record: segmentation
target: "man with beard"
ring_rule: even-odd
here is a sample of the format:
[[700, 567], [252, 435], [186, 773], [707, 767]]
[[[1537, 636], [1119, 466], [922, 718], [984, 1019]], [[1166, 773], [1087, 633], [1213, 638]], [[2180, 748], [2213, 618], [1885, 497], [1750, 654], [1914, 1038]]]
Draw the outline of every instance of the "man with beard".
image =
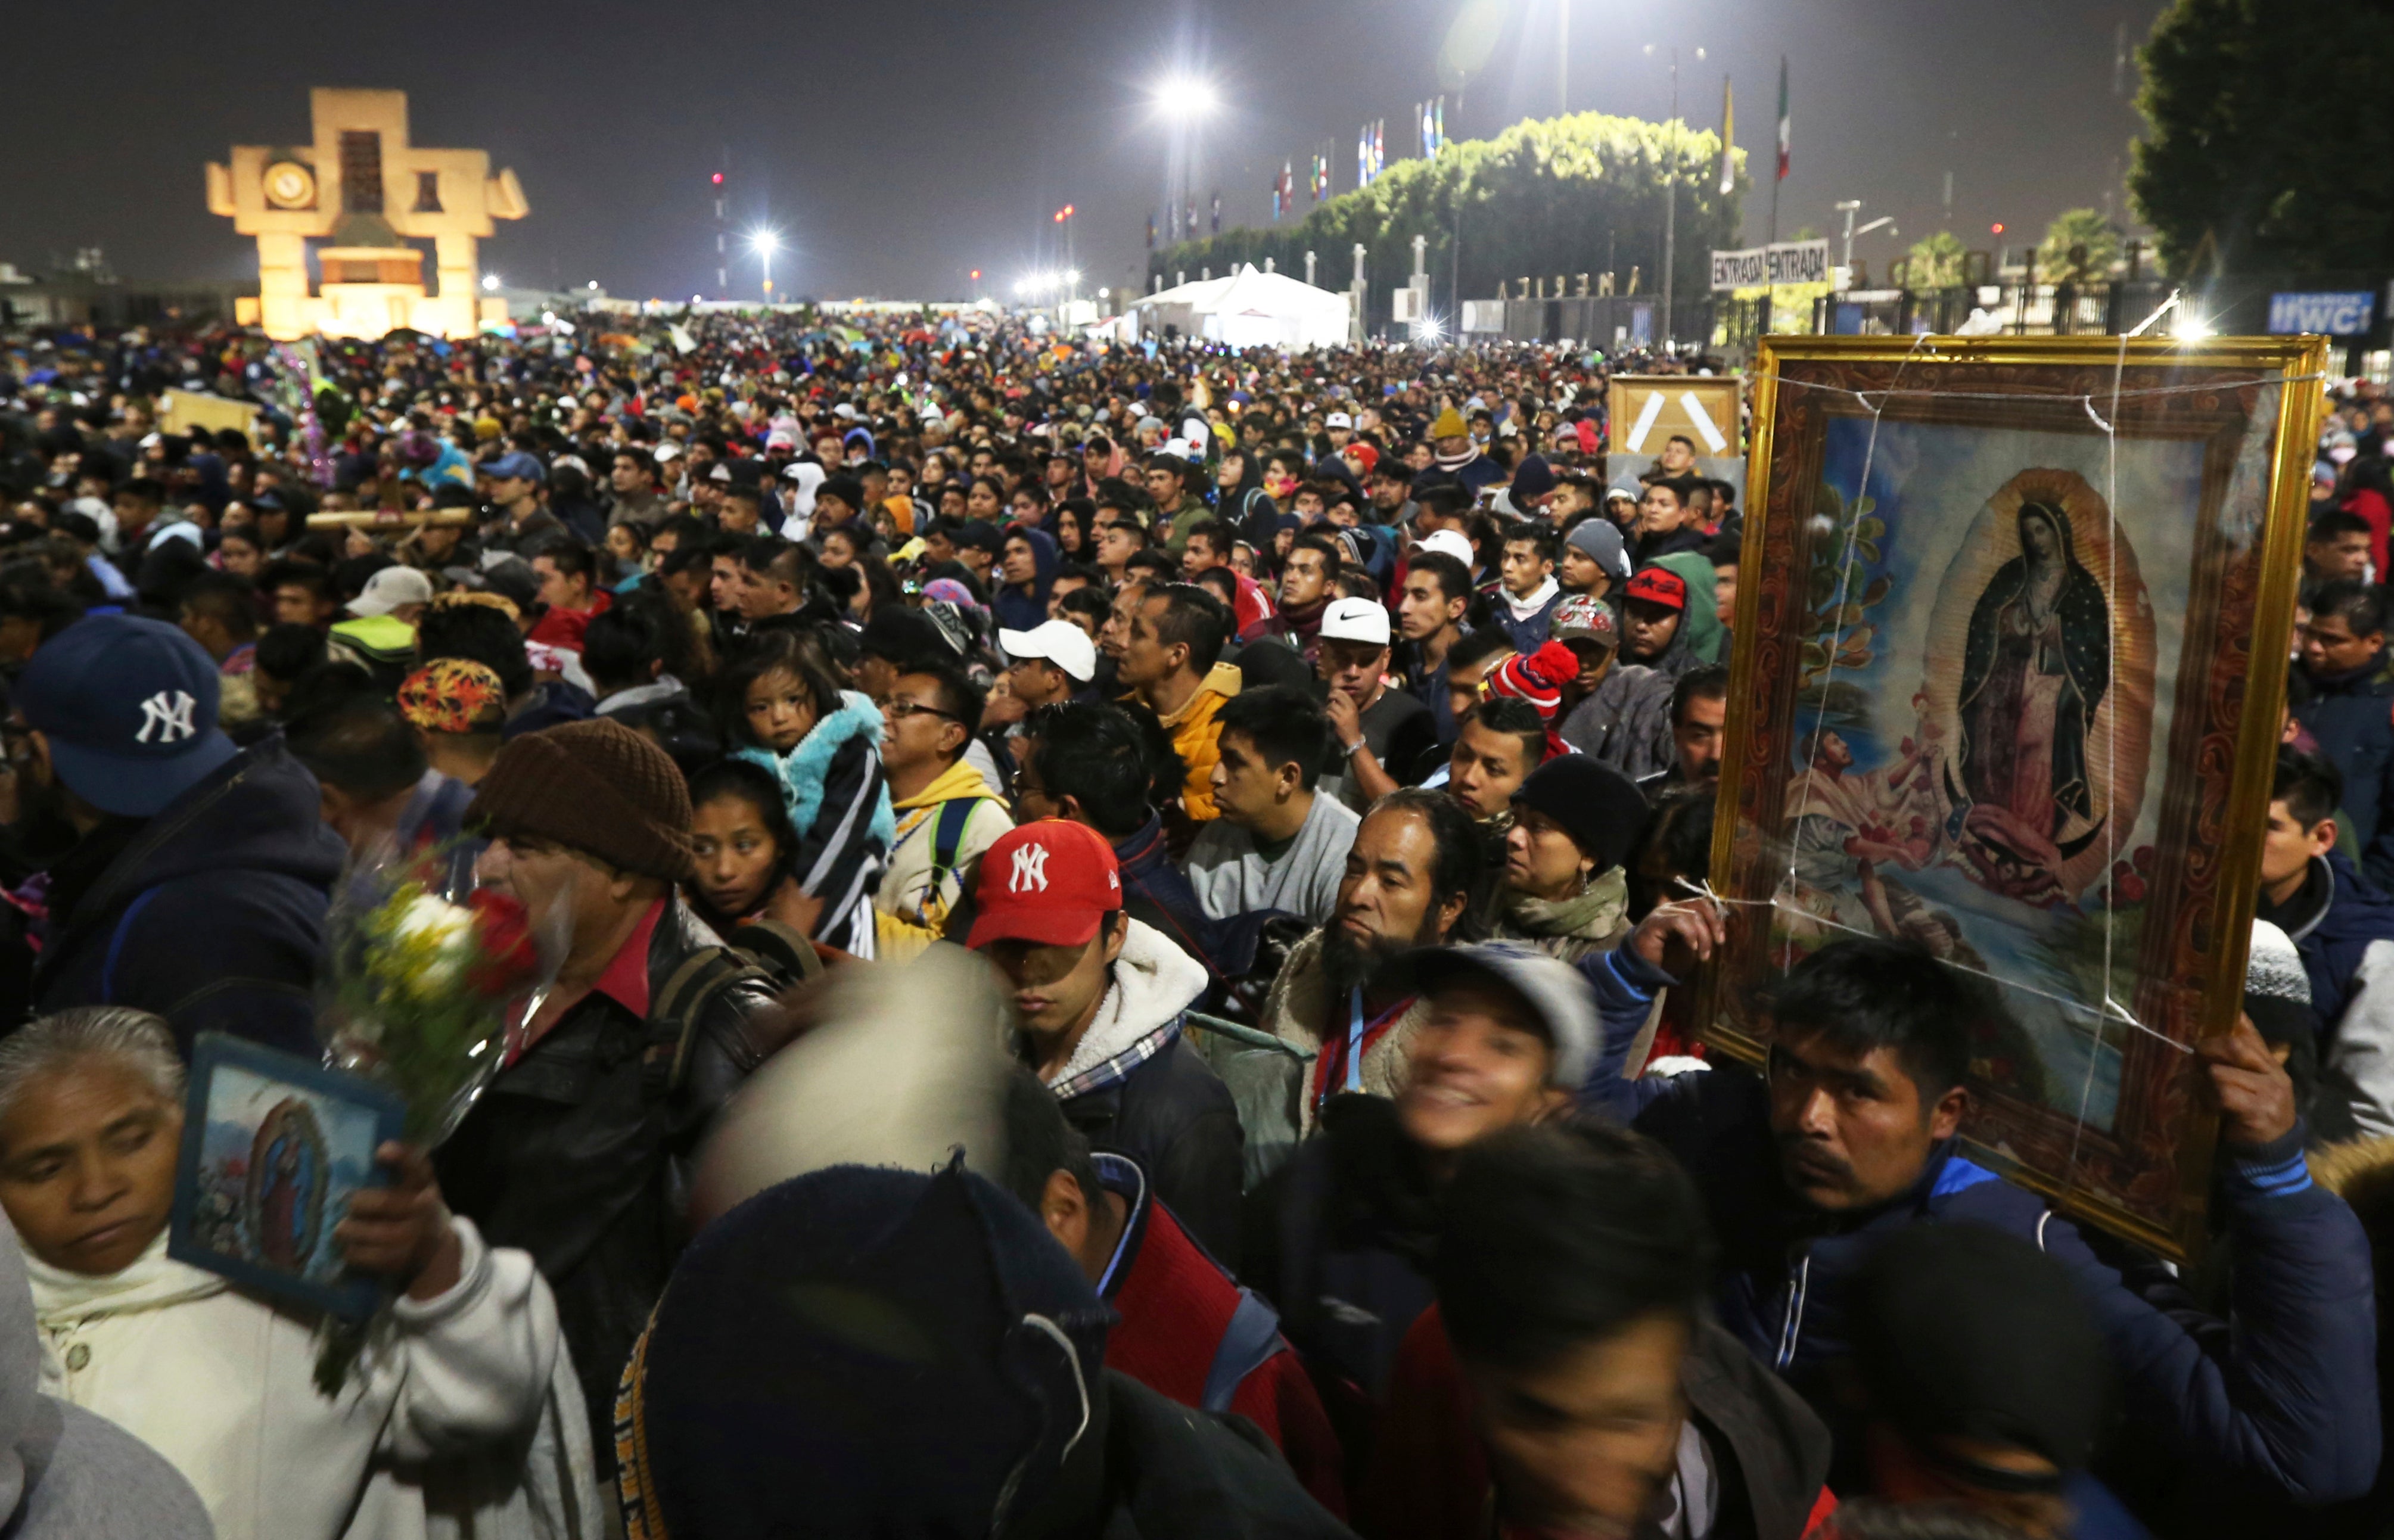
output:
[[1413, 469], [1402, 461], [1393, 456], [1384, 456], [1375, 463], [1367, 483], [1367, 492], [1372, 507], [1374, 522], [1399, 530], [1410, 528], [1416, 509], [1412, 495]]
[[1466, 916], [1480, 914], [1487, 866], [1483, 845], [1468, 815], [1455, 799], [1418, 788], [1402, 788], [1378, 800], [1357, 826], [1330, 921], [1296, 943], [1268, 994], [1259, 1023], [1265, 1030], [1313, 1055], [1309, 1086], [1300, 1101], [1300, 1128], [1310, 1131], [1323, 1103], [1342, 1090], [1392, 1097], [1402, 1078], [1406, 1042], [1423, 1020], [1427, 1008], [1389, 967], [1407, 949], [1465, 940]]

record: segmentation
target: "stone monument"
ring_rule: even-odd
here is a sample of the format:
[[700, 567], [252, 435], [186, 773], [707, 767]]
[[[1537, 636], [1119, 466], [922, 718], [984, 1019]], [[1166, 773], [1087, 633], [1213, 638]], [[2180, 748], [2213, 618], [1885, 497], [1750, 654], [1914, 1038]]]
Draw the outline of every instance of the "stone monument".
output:
[[[212, 163], [205, 167], [209, 209], [258, 241], [259, 296], [239, 301], [235, 318], [282, 341], [314, 334], [375, 339], [401, 327], [451, 338], [471, 337], [482, 320], [506, 321], [505, 303], [480, 295], [477, 243], [493, 232], [493, 220], [521, 218], [529, 208], [513, 171], [492, 172], [487, 151], [416, 148], [410, 141], [406, 94], [399, 91], [318, 88], [310, 92], [313, 142], [279, 146], [235, 146], [229, 165]], [[438, 284], [428, 290], [421, 270], [424, 253], [411, 240], [433, 242]], [[322, 282], [310, 287], [309, 240], [326, 242], [314, 251]]]

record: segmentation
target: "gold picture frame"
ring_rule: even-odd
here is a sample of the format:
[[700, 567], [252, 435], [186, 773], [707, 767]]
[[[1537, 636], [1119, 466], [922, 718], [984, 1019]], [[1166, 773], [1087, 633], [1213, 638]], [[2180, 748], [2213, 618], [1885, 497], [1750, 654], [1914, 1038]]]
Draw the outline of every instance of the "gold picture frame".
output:
[[1974, 1037], [1970, 1157], [2050, 1197], [2060, 1210], [2180, 1259], [2202, 1245], [2216, 1120], [2201, 1112], [2192, 1045], [2231, 1031], [2238, 1017], [2284, 684], [2308, 494], [2328, 345], [2322, 338], [1767, 337], [1756, 359], [1751, 465], [1711, 881], [1743, 917], [1695, 1001], [1704, 1038], [1735, 1058], [1762, 1060], [1769, 985], [1798, 957], [1847, 931], [1908, 936], [1994, 984], [2007, 1014]]

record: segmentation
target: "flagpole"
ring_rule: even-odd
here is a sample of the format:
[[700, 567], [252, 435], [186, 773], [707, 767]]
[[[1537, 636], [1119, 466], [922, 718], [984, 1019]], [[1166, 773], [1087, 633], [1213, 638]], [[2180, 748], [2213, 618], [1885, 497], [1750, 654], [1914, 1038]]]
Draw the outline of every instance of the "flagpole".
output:
[[1782, 54], [1780, 85], [1779, 115], [1774, 126], [1774, 171], [1766, 253], [1766, 307], [1762, 321], [1762, 333], [1767, 336], [1775, 324], [1775, 271], [1769, 260], [1768, 246], [1775, 244], [1780, 186], [1784, 175], [1786, 125], [1788, 121], [1787, 79], [1787, 59]]

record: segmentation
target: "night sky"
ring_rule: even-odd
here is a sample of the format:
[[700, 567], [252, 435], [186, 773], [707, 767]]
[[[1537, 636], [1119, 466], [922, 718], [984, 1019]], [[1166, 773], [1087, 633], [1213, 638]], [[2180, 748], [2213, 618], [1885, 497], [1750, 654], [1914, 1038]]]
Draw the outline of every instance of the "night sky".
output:
[[[1153, 84], [1181, 69], [1204, 73], [1223, 97], [1197, 148], [1200, 210], [1218, 185], [1225, 226], [1268, 221], [1272, 176], [1329, 140], [1335, 193], [1353, 187], [1355, 133], [1366, 117], [1387, 117], [1388, 159], [1413, 154], [1412, 105], [1439, 89], [1435, 60], [1464, 0], [1038, 0], [997, 4], [505, 3], [376, 7], [228, 0], [203, 7], [54, 1], [11, 18], [12, 131], [0, 153], [0, 259], [40, 270], [76, 246], [99, 244], [120, 273], [145, 280], [255, 275], [255, 247], [205, 210], [202, 165], [235, 145], [303, 139], [311, 85], [406, 89], [417, 143], [485, 148], [520, 176], [533, 212], [484, 244], [484, 268], [517, 284], [599, 283], [615, 295], [680, 296], [715, 289], [709, 177], [729, 147], [734, 227], [778, 227], [777, 288], [784, 295], [967, 297], [972, 267], [1001, 297], [1033, 266], [1062, 267], [1048, 215], [1072, 202], [1085, 289], [1138, 282], [1148, 214], [1162, 207], [1169, 133], [1150, 102]], [[1694, 126], [1718, 128], [1723, 72], [1736, 80], [1738, 140], [1756, 172], [1745, 238], [1764, 239], [1779, 55], [1791, 58], [1795, 170], [1781, 191], [1780, 231], [1837, 232], [1836, 199], [1858, 197], [1900, 226], [1856, 244], [1875, 269], [1942, 222], [1945, 171], [1954, 173], [1951, 227], [1971, 245], [2037, 237], [2055, 213], [2116, 193], [2137, 118], [2133, 62], [2114, 95], [2114, 28], [2140, 41], [2161, 0], [2007, 0], [1979, 6], [1893, 0], [1475, 0], [1506, 18], [1446, 123], [1450, 138], [1476, 138], [1556, 108], [1555, 7], [1571, 3], [1571, 107], [1667, 117], [1669, 48], [1680, 48], [1681, 112]], [[757, 266], [752, 257], [733, 264], [734, 293], [756, 295]]]

